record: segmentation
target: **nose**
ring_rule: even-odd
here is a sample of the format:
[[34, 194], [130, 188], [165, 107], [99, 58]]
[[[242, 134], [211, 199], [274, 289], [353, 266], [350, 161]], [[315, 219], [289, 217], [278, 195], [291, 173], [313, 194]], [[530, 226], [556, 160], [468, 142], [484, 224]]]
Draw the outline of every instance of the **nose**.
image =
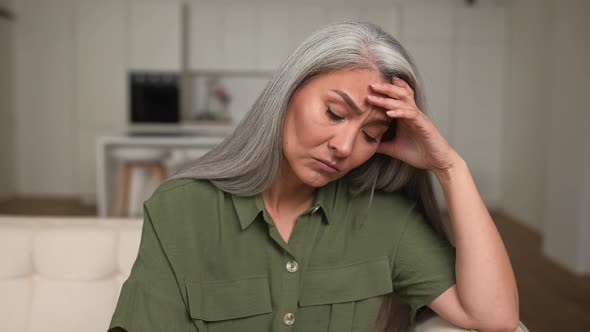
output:
[[336, 131], [328, 142], [329, 148], [334, 152], [335, 156], [339, 158], [343, 158], [347, 157], [351, 154], [355, 139], [356, 135], [356, 131], [350, 125], [350, 128], [342, 128]]

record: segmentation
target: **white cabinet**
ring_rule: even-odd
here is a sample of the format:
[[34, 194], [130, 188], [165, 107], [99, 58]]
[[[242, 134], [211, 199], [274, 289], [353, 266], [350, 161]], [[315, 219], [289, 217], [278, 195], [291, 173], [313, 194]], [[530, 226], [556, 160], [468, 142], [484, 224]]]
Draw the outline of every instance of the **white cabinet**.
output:
[[361, 7], [356, 4], [340, 4], [335, 8], [333, 4], [307, 2], [299, 3], [277, 2], [218, 2], [203, 0], [189, 3], [188, 42], [189, 44], [188, 60], [190, 70], [217, 71], [253, 71], [260, 70], [265, 72], [274, 71], [299, 44], [313, 32], [327, 24], [335, 21], [364, 19], [376, 22], [390, 33], [397, 34], [400, 29], [399, 10], [397, 5], [379, 5], [379, 7]]
[[76, 3], [75, 32], [77, 94], [75, 99], [77, 126], [77, 166], [80, 192], [84, 200], [92, 200], [96, 189], [96, 154], [95, 143], [96, 137], [103, 135], [113, 135], [124, 131], [127, 125], [127, 71], [132, 70], [173, 70], [177, 71], [181, 69], [181, 7], [179, 3], [167, 2], [112, 0], [104, 0], [99, 2], [92, 0], [81, 0]]
[[257, 9], [253, 4], [232, 3], [223, 5], [222, 10], [223, 19], [222, 38], [223, 60], [222, 67], [227, 70], [254, 69], [257, 63], [258, 51], [256, 43], [259, 37], [256, 30], [257, 24]]
[[188, 65], [191, 70], [213, 70], [222, 68], [222, 63], [223, 46], [222, 39], [223, 35], [222, 31], [223, 25], [222, 7], [218, 4], [214, 2], [195, 2], [190, 4], [188, 22]]
[[291, 48], [294, 49], [314, 31], [325, 25], [327, 22], [327, 15], [325, 7], [318, 4], [312, 4], [304, 3], [302, 4], [291, 4], [289, 11], [289, 39]]
[[129, 27], [130, 57], [130, 69], [137, 70], [149, 70], [176, 71], [181, 69], [181, 50], [182, 8], [181, 4], [173, 1], [132, 1], [130, 4]]
[[284, 22], [288, 22], [289, 16], [288, 5], [285, 3], [269, 4], [259, 7], [258, 21], [259, 23], [257, 37], [254, 41], [258, 51], [257, 64], [257, 69], [261, 70], [270, 71], [277, 69], [282, 62], [287, 57], [291, 50], [291, 46], [289, 43], [289, 32], [288, 25]]
[[126, 71], [128, 39], [126, 35], [128, 7], [126, 1], [116, 0], [106, 0], [100, 1], [84, 0], [77, 2], [75, 23], [76, 85], [75, 110], [77, 122], [75, 128], [77, 132], [76, 151], [76, 166], [80, 193], [84, 199], [91, 200], [96, 188], [96, 159], [95, 138], [100, 135], [114, 134], [122, 130], [126, 124]]
[[259, 4], [251, 2], [242, 3], [238, 2], [221, 2], [202, 1], [190, 3], [189, 28], [189, 69], [194, 70], [242, 71], [265, 70], [275, 70], [286, 53], [286, 28], [279, 18], [286, 16], [286, 7], [272, 4]]

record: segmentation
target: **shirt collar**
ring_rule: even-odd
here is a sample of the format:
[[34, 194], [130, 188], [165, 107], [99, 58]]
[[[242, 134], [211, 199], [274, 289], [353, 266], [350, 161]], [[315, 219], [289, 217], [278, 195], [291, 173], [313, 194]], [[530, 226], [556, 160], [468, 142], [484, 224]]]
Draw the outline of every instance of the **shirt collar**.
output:
[[[336, 219], [335, 208], [337, 206], [338, 194], [343, 192], [347, 188], [342, 188], [342, 180], [335, 180], [321, 187], [317, 188], [317, 193], [315, 201], [310, 210], [314, 208], [316, 205], [319, 206], [325, 217], [325, 221], [329, 224]], [[232, 198], [242, 229], [246, 229], [258, 216], [261, 213], [265, 210], [262, 193], [260, 193], [253, 196], [242, 196], [232, 195]]]

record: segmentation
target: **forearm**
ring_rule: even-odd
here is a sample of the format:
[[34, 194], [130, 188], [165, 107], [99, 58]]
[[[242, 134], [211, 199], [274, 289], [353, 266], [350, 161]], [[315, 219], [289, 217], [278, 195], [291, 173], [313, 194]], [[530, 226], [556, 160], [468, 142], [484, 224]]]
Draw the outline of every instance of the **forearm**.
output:
[[451, 169], [444, 172], [434, 172], [442, 187], [447, 203], [456, 246], [456, 275], [458, 296], [465, 312], [483, 328], [495, 328], [499, 326], [507, 326], [516, 325], [519, 319], [518, 306], [518, 293], [516, 283], [510, 261], [503, 242], [491, 217], [477, 189], [467, 165], [464, 160], [457, 155], [457, 161]]

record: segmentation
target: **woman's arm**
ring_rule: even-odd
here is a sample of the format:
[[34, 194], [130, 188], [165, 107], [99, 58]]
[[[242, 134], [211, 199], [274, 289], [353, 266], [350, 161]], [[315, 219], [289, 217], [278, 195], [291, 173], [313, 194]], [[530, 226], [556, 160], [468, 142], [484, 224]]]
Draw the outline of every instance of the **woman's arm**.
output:
[[385, 113], [398, 121], [394, 140], [380, 142], [377, 152], [405, 162], [417, 168], [430, 170], [435, 174], [443, 189], [449, 210], [456, 248], [456, 260], [455, 264], [456, 284], [433, 301], [429, 306], [443, 318], [461, 327], [478, 329], [482, 331], [515, 331], [519, 321], [517, 288], [510, 262], [502, 241], [492, 219], [479, 194], [466, 163], [439, 132], [432, 122], [417, 106], [413, 90], [406, 81], [394, 78], [391, 83], [372, 84], [371, 88], [378, 94], [368, 99], [371, 103], [389, 110]]
[[[457, 325], [468, 325], [483, 331], [515, 331], [519, 322], [519, 302], [517, 286], [509, 258], [502, 240], [488, 211], [479, 193], [466, 163], [460, 156], [457, 154], [453, 166], [445, 171], [433, 171], [441, 185], [447, 202], [456, 248], [456, 274], [457, 284], [428, 305], [442, 317]], [[458, 305], [463, 312], [454, 310]]]

